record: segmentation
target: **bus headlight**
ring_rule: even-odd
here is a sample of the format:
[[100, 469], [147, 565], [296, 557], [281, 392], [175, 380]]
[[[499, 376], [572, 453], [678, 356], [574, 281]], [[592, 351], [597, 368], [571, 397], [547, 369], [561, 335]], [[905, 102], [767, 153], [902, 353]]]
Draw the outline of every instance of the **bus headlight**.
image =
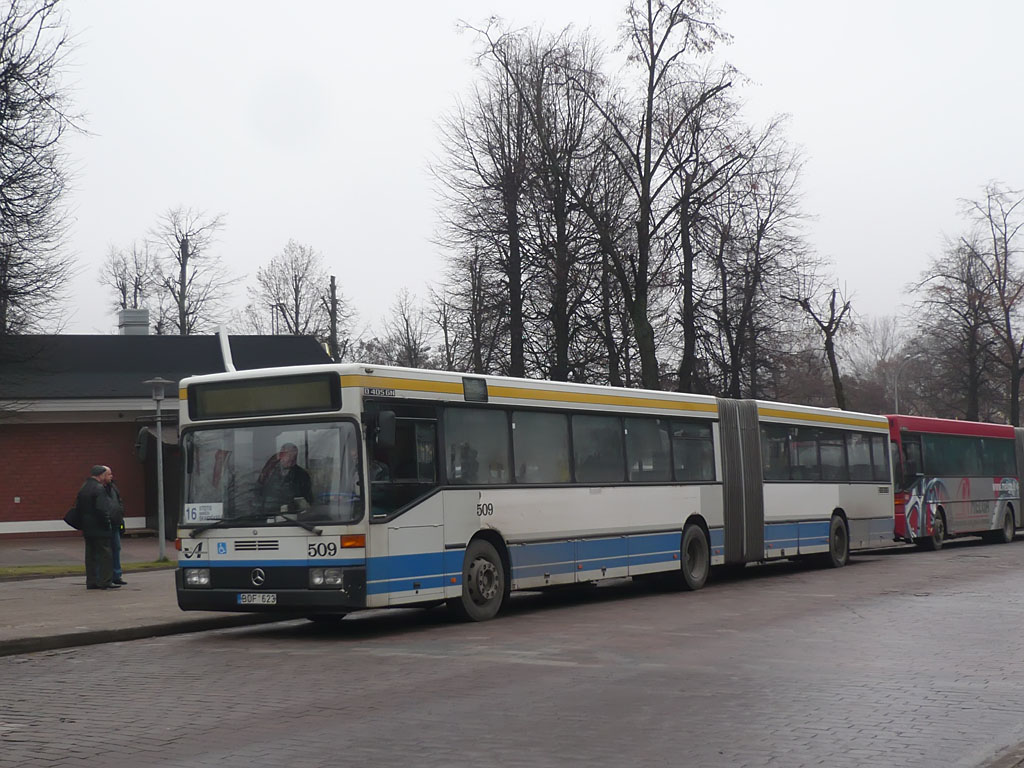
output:
[[309, 579], [310, 587], [315, 588], [323, 588], [334, 589], [341, 588], [343, 584], [343, 570], [340, 568], [311, 568], [309, 574]]
[[184, 582], [186, 586], [193, 587], [210, 587], [210, 570], [207, 568], [186, 568], [184, 571]]

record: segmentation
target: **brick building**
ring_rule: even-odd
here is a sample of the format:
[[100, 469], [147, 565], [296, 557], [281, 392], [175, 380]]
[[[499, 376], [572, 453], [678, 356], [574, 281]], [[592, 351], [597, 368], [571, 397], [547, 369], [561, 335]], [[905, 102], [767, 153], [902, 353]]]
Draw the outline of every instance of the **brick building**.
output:
[[[189, 375], [225, 371], [218, 336], [156, 336], [146, 335], [148, 320], [141, 333], [123, 321], [120, 335], [56, 335], [0, 337], [0, 460], [5, 468], [0, 474], [0, 537], [75, 533], [61, 520], [93, 464], [111, 465], [126, 507], [126, 528], [157, 528], [155, 404], [151, 387], [142, 382], [158, 377], [170, 380], [161, 406], [164, 430], [165, 518], [168, 534], [173, 536], [180, 490], [177, 439], [178, 381]], [[231, 355], [236, 369], [327, 363], [331, 359], [312, 337], [280, 336], [230, 336]]]

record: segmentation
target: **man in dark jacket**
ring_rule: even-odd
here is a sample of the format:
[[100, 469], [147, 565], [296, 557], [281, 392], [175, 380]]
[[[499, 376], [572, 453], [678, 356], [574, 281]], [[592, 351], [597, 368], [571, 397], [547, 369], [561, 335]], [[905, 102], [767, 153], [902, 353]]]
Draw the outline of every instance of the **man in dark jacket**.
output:
[[120, 586], [125, 585], [121, 561], [121, 534], [124, 529], [125, 515], [123, 501], [113, 479], [113, 472], [108, 468], [111, 478], [106, 487], [106, 492], [108, 499], [111, 528], [112, 572], [114, 584]]
[[112, 477], [111, 469], [100, 464], [92, 467], [89, 477], [79, 491], [76, 502], [82, 521], [82, 531], [85, 542], [86, 589], [105, 589], [116, 588], [120, 586], [113, 583], [111, 542], [111, 522], [109, 497], [106, 488]]
[[302, 511], [302, 504], [309, 505], [313, 502], [312, 484], [309, 473], [297, 463], [298, 449], [294, 443], [284, 443], [277, 454], [271, 457], [265, 465], [257, 482], [257, 492], [260, 498], [260, 505], [264, 514], [273, 515], [281, 511], [290, 512]]

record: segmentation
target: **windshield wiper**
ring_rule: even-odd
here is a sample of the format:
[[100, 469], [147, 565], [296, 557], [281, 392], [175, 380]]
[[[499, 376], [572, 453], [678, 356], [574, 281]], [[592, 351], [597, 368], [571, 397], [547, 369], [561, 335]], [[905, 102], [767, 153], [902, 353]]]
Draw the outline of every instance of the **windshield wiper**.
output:
[[229, 527], [242, 522], [257, 520], [266, 520], [267, 514], [258, 513], [238, 517], [224, 518], [193, 528], [189, 534], [189, 538], [194, 538], [201, 533], [211, 529], [222, 527]]
[[283, 519], [317, 535], [322, 535], [322, 529], [321, 529], [310, 523], [300, 520], [296, 517], [289, 516], [283, 513], [277, 513], [274, 517]]

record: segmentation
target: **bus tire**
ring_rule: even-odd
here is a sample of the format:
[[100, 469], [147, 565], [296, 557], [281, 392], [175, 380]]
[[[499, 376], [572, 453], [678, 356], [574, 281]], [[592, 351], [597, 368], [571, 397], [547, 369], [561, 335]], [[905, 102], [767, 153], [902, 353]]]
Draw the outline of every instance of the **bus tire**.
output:
[[1014, 519], [1012, 510], [1007, 507], [1004, 511], [1001, 523], [1001, 527], [990, 535], [989, 540], [993, 543], [1011, 543], [1014, 539], [1015, 534]]
[[468, 545], [464, 558], [462, 573], [462, 592], [460, 597], [449, 600], [447, 605], [457, 618], [467, 621], [484, 621], [493, 618], [501, 608], [504, 601], [507, 586], [503, 562], [495, 547], [489, 542], [483, 539], [475, 539]]
[[933, 525], [933, 531], [932, 535], [919, 538], [915, 541], [920, 547], [928, 551], [937, 551], [941, 549], [946, 538], [946, 526], [943, 511], [938, 510], [934, 516]]
[[834, 514], [830, 521], [828, 544], [828, 552], [825, 557], [826, 564], [830, 567], [835, 568], [845, 567], [849, 560], [849, 535], [845, 520], [839, 514]]
[[682, 585], [686, 590], [695, 591], [704, 587], [710, 571], [710, 554], [708, 538], [702, 527], [691, 522], [684, 529], [681, 542], [681, 567]]

